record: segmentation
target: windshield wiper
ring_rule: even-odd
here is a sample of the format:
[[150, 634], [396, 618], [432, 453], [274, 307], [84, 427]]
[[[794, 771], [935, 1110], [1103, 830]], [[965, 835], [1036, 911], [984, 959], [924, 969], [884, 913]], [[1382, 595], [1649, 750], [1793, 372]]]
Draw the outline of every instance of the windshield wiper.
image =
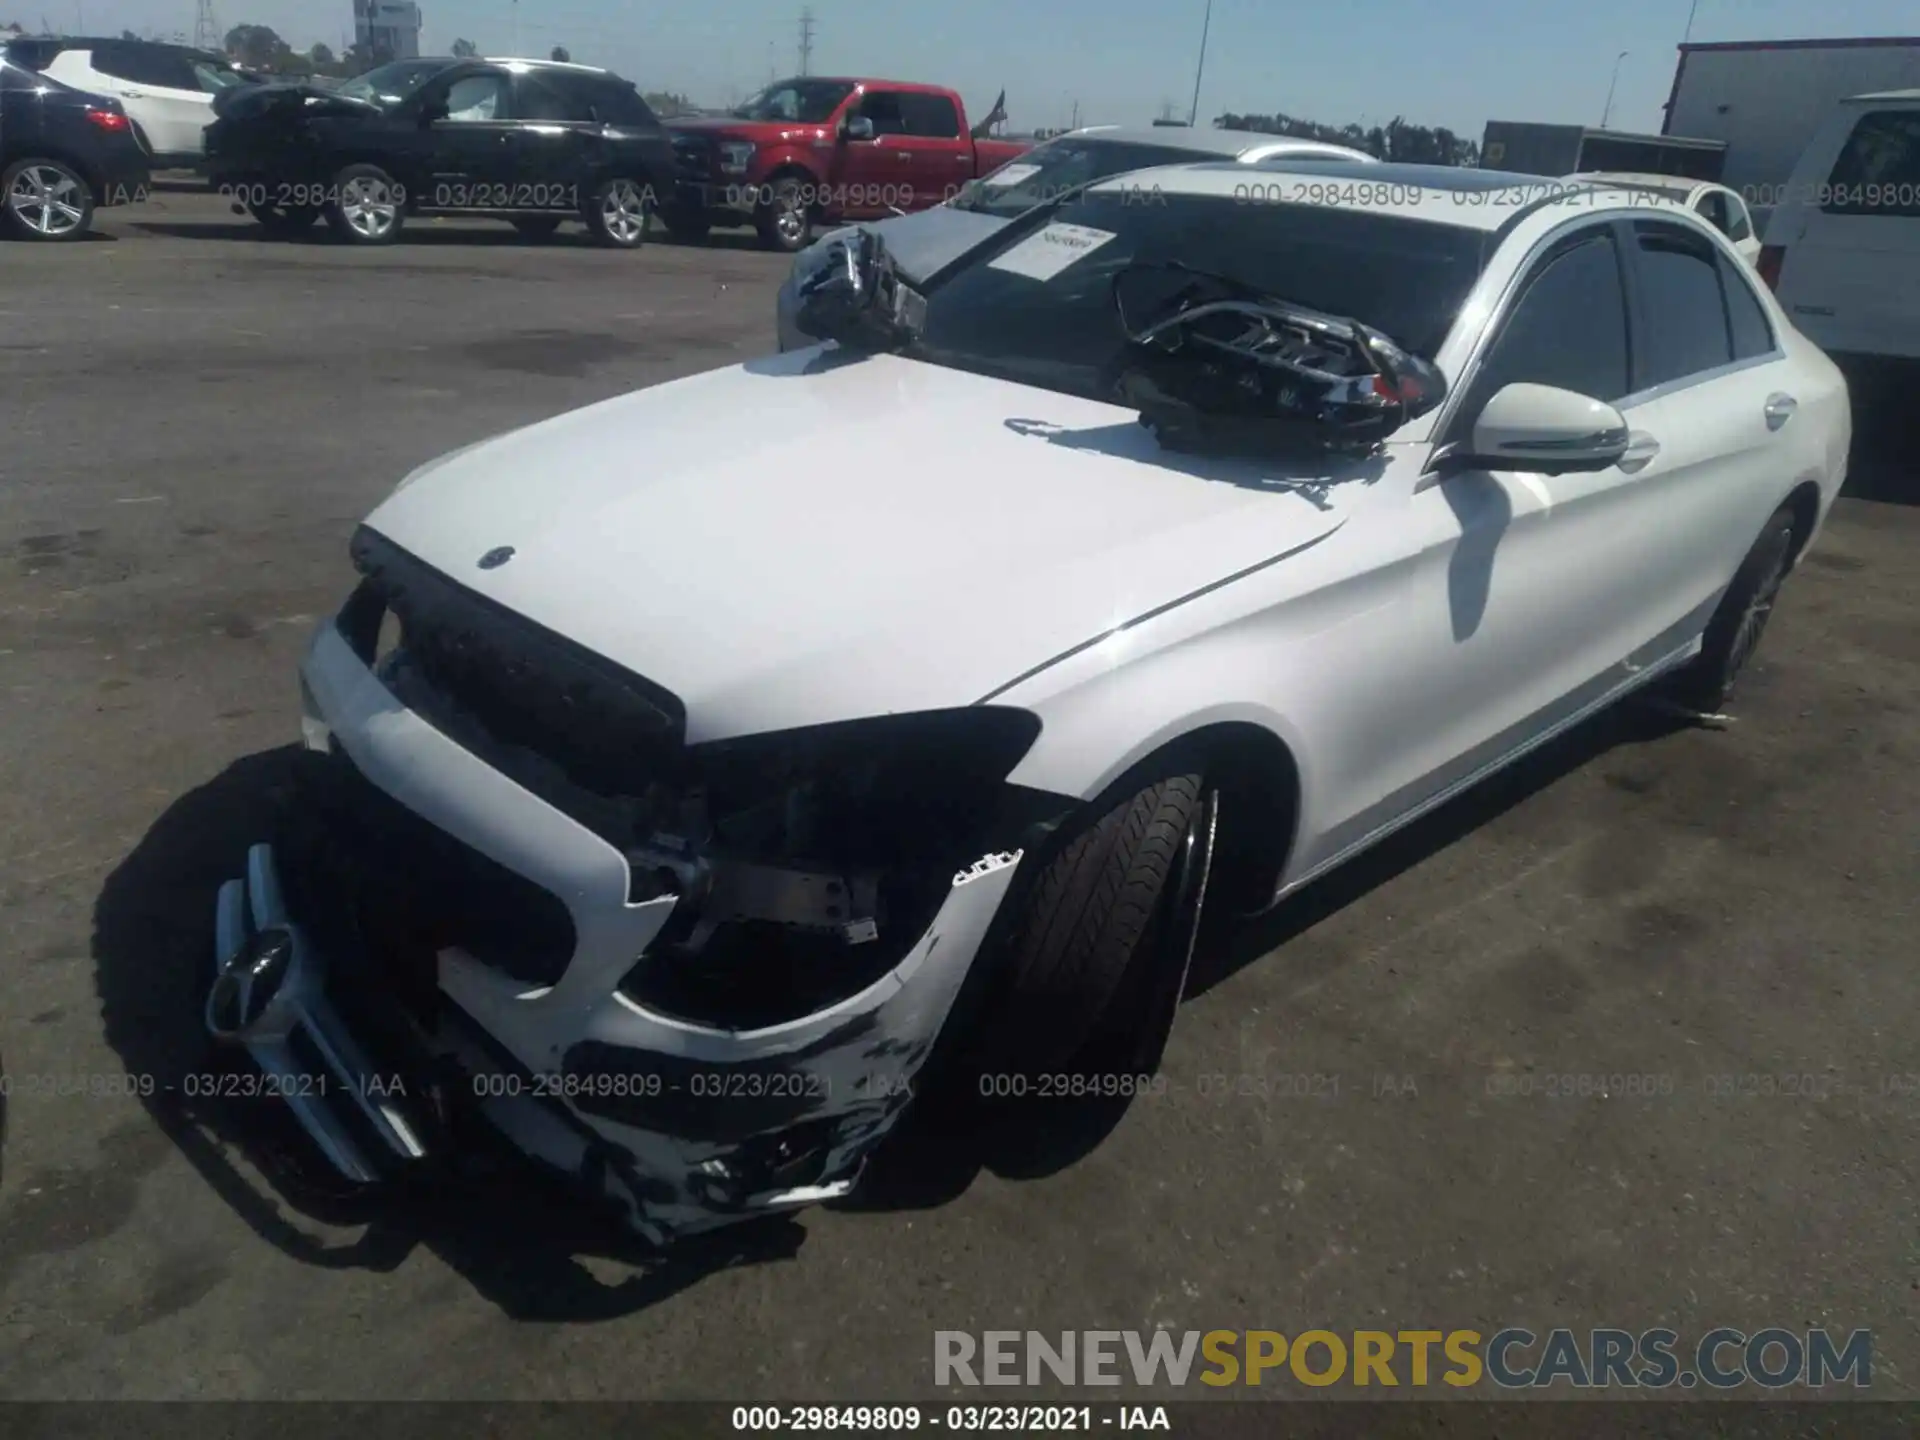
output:
[[847, 348], [874, 353], [904, 350], [916, 342], [925, 323], [926, 298], [901, 279], [882, 238], [870, 229], [861, 228], [829, 242], [822, 260], [798, 282], [797, 329], [816, 340], [832, 340]]
[[[1136, 262], [1115, 275], [1112, 298], [1127, 340], [1113, 372], [1113, 390], [1169, 448], [1369, 450], [1413, 418], [1433, 410], [1446, 396], [1445, 382], [1438, 369], [1358, 319], [1328, 313], [1279, 297], [1236, 278], [1174, 261]], [[1127, 319], [1121, 283], [1130, 274], [1156, 268], [1193, 276], [1162, 305], [1157, 316], [1136, 330]]]

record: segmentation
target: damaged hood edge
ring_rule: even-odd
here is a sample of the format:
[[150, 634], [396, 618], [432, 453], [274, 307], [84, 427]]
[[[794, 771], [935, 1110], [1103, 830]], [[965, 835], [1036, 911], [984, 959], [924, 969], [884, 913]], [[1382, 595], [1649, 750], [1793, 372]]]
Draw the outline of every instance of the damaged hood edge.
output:
[[[476, 445], [423, 467], [368, 518], [369, 526], [458, 582], [673, 692], [686, 707], [690, 743], [876, 715], [974, 704], [1109, 636], [1329, 538], [1373, 486], [1335, 483], [1353, 463], [1323, 457], [1288, 463], [1168, 455], [1124, 408], [891, 356], [853, 359], [807, 349], [621, 396]], [[1327, 481], [1312, 500], [1294, 487]]]

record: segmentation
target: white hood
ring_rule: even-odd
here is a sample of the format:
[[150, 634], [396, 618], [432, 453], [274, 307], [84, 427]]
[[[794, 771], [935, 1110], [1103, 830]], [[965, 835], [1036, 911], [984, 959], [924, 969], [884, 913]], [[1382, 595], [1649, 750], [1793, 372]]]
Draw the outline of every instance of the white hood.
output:
[[[1129, 410], [895, 357], [848, 359], [811, 348], [633, 393], [493, 439], [427, 467], [371, 515], [368, 525], [455, 579], [674, 692], [686, 704], [690, 742], [878, 714], [963, 706], [1124, 623], [1331, 533], [1366, 486], [1334, 485], [1323, 508], [1272, 481], [1312, 479], [1329, 471], [1166, 455]], [[506, 564], [482, 571], [479, 557], [503, 545], [516, 552]]]

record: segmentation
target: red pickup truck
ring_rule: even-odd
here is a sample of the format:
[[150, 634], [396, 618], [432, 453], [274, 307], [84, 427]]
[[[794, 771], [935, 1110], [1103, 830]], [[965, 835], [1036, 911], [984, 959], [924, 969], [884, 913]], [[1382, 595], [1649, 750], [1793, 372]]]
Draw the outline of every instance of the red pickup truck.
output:
[[880, 80], [807, 77], [778, 81], [725, 117], [669, 121], [675, 157], [675, 185], [660, 214], [676, 239], [699, 239], [712, 225], [754, 225], [767, 247], [793, 253], [810, 243], [815, 226], [926, 209], [952, 198], [966, 183], [990, 172], [1031, 147], [1027, 144], [985, 138], [991, 126], [1004, 118], [1004, 94], [986, 119], [970, 128], [959, 95], [942, 87]]

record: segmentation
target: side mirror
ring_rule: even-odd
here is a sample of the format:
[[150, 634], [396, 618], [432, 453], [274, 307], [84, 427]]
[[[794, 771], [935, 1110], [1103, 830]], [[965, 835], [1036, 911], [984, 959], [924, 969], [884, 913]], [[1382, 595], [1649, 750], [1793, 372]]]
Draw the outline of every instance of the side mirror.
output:
[[842, 133], [845, 138], [851, 140], [870, 140], [874, 138], [874, 125], [870, 118], [863, 116], [853, 116], [844, 121]]
[[419, 123], [423, 128], [445, 118], [450, 114], [448, 104], [444, 99], [423, 101], [418, 113]]
[[1620, 463], [1630, 444], [1629, 428], [1623, 415], [1612, 405], [1572, 391], [1530, 383], [1512, 383], [1497, 391], [1474, 420], [1469, 456], [1463, 457], [1484, 468], [1552, 474], [1602, 471]]

